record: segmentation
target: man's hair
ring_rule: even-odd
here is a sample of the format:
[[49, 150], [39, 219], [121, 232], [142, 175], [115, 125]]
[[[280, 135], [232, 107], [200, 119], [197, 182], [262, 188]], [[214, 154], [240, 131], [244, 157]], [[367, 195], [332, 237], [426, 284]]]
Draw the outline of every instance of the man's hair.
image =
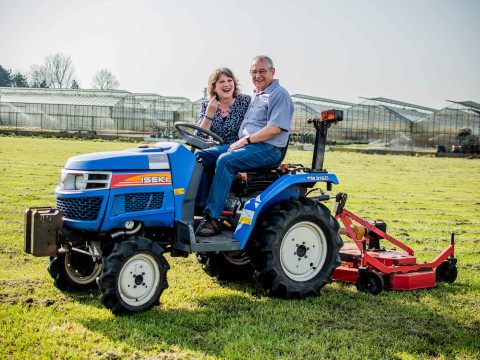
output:
[[215, 86], [219, 79], [219, 78], [222, 74], [233, 79], [234, 83], [234, 90], [233, 97], [236, 98], [238, 94], [239, 94], [241, 90], [239, 86], [238, 80], [230, 69], [226, 68], [219, 68], [214, 71], [210, 76], [208, 80], [208, 91], [209, 99], [213, 97], [214, 95], [215, 90]]
[[274, 67], [272, 59], [269, 57], [264, 55], [260, 55], [253, 58], [253, 63], [263, 62], [264, 61], [268, 63], [269, 69], [273, 69]]

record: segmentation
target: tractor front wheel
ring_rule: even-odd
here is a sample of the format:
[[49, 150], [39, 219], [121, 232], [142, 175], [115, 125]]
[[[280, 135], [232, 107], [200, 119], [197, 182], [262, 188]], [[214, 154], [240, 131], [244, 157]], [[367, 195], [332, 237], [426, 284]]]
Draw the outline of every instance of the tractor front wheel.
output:
[[170, 267], [163, 255], [164, 251], [161, 246], [146, 238], [136, 237], [129, 240], [116, 244], [111, 254], [103, 260], [103, 272], [97, 281], [102, 294], [100, 298], [101, 302], [114, 313], [133, 313], [147, 310], [159, 304], [159, 299], [164, 289], [168, 287], [166, 274]]
[[52, 258], [50, 263], [47, 269], [54, 280], [54, 286], [63, 291], [83, 291], [97, 288], [96, 278], [102, 273], [102, 264], [89, 255], [72, 251], [65, 254], [60, 254]]
[[328, 283], [333, 281], [332, 274], [335, 268], [340, 265], [339, 251], [343, 244], [342, 240], [338, 234], [339, 223], [330, 215], [330, 211], [325, 206], [307, 198], [301, 198], [297, 200], [286, 200], [275, 206], [258, 220], [252, 239], [254, 243], [251, 252], [251, 260], [255, 270], [255, 278], [266, 291], [268, 295], [284, 298], [303, 298], [310, 295], [318, 296], [321, 288]]

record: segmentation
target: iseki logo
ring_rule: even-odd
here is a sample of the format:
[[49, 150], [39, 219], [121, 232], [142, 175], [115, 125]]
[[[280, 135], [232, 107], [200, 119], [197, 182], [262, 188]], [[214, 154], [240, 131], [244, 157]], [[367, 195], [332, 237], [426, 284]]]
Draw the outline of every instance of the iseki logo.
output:
[[165, 183], [169, 183], [169, 179], [168, 176], [150, 176], [146, 177], [142, 177], [141, 179], [141, 183], [144, 184], [153, 184], [157, 183], [161, 184]]

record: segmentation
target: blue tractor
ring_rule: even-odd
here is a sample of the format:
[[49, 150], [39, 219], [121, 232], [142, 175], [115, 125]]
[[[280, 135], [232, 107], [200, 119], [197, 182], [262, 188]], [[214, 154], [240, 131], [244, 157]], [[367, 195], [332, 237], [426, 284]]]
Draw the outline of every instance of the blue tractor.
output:
[[[167, 251], [173, 257], [195, 254], [205, 272], [220, 279], [229, 280], [255, 278], [268, 295], [284, 298], [303, 298], [310, 295], [317, 295], [323, 286], [333, 281], [332, 274], [340, 264], [339, 251], [343, 243], [338, 233], [339, 225], [328, 209], [320, 202], [331, 198], [314, 185], [320, 182], [325, 183], [328, 190], [339, 181], [335, 175], [322, 169], [327, 131], [332, 124], [342, 120], [343, 111], [331, 110], [321, 114], [323, 118], [310, 121], [316, 129], [316, 140], [312, 167], [280, 163], [267, 169], [257, 169], [236, 175], [222, 216], [223, 232], [217, 236], [205, 238], [196, 236], [196, 230], [203, 219], [195, 214], [195, 200], [204, 168], [193, 153], [194, 148], [203, 149], [222, 142], [217, 135], [187, 123], [176, 123], [175, 126], [191, 149], [175, 142], [159, 142], [152, 146], [141, 145], [137, 148], [120, 151], [85, 154], [69, 158], [61, 174], [55, 192], [57, 199], [56, 207], [35, 207], [26, 210], [24, 249], [29, 255], [50, 257], [49, 271], [57, 288], [64, 291], [79, 291], [98, 287], [101, 292], [100, 301], [115, 313], [132, 313], [147, 310], [158, 304], [161, 294], [168, 287], [167, 274], [170, 267], [164, 255]], [[208, 135], [208, 139], [198, 135], [198, 130]], [[320, 195], [312, 196], [312, 191], [320, 190]]]

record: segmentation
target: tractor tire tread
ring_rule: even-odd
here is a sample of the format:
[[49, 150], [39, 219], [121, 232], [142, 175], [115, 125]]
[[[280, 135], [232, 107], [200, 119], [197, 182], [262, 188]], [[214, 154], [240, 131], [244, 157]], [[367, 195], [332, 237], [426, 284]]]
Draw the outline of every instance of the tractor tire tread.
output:
[[[160, 297], [164, 290], [168, 288], [167, 271], [171, 268], [163, 255], [165, 251], [160, 245], [146, 238], [140, 237], [135, 237], [125, 241], [115, 244], [112, 253], [107, 257], [103, 258], [104, 271], [97, 281], [100, 289], [102, 293], [100, 297], [100, 301], [115, 314], [124, 313], [131, 313], [148, 310], [160, 304]], [[155, 255], [159, 261], [159, 266], [163, 279], [160, 279], [159, 289], [157, 294], [145, 304], [136, 308], [132, 308], [127, 305], [122, 303], [117, 292], [117, 276], [120, 271], [121, 264], [133, 254], [140, 251], [148, 251]]]
[[[331, 215], [329, 210], [323, 205], [319, 204], [308, 198], [301, 198], [297, 200], [285, 200], [275, 206], [260, 219], [254, 233], [255, 241], [251, 254], [251, 259], [255, 269], [254, 277], [265, 290], [268, 295], [283, 298], [304, 298], [308, 296], [318, 296], [322, 287], [327, 284], [333, 282], [333, 271], [341, 264], [339, 252], [344, 243], [338, 233], [339, 224]], [[278, 250], [281, 235], [285, 229], [285, 224], [291, 224], [295, 219], [310, 214], [316, 214], [325, 228], [330, 227], [328, 236], [332, 238], [330, 245], [332, 248], [325, 261], [324, 269], [312, 279], [302, 283], [290, 280], [283, 272], [282, 267], [273, 253]]]

